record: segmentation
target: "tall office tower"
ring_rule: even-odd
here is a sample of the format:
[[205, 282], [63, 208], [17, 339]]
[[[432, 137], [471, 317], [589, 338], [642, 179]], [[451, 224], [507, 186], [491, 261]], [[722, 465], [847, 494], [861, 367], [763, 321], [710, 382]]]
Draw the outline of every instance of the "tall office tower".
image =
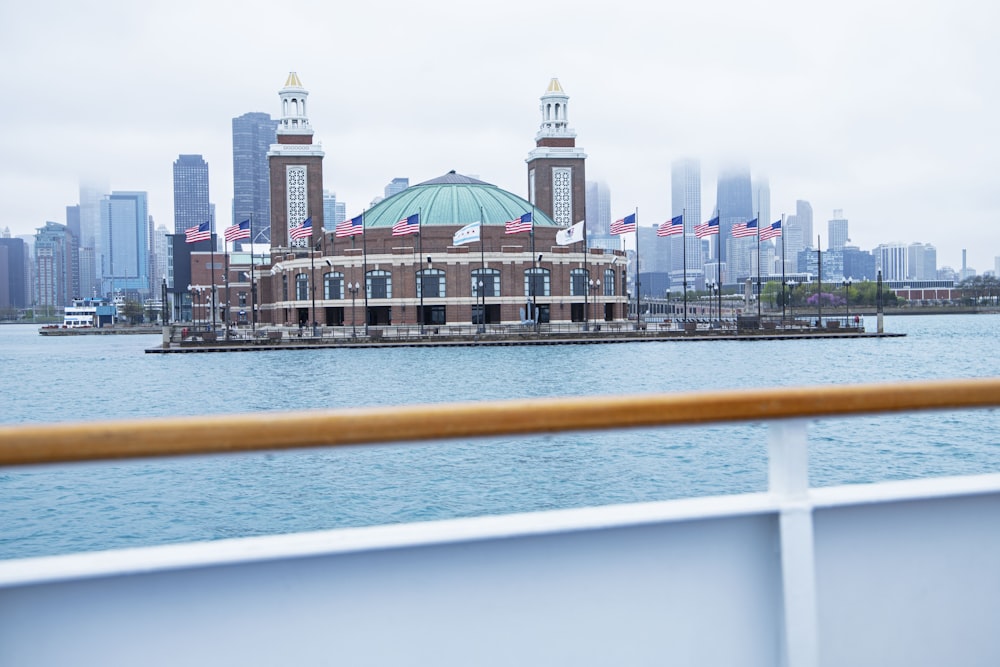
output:
[[911, 243], [907, 249], [907, 279], [920, 280], [932, 280], [936, 279], [937, 272], [936, 259], [936, 249], [933, 245], [920, 243]]
[[[100, 269], [101, 244], [100, 202], [110, 191], [107, 182], [99, 179], [81, 180], [79, 191], [80, 221], [80, 234], [79, 243], [84, 255], [92, 259], [92, 266], [84, 271], [85, 280], [93, 283], [92, 288], [97, 286], [101, 278]], [[86, 296], [93, 296], [92, 292], [88, 291]], [[92, 275], [93, 279], [88, 278]]]
[[[760, 176], [752, 180], [752, 204], [753, 216], [758, 219], [758, 229], [762, 229], [772, 222], [770, 206], [770, 192], [769, 181], [767, 177]], [[758, 260], [760, 264], [759, 274], [763, 276], [768, 275], [773, 271], [773, 241], [768, 240], [761, 243], [758, 258], [757, 245], [757, 238], [750, 239], [752, 247], [750, 266], [752, 275], [756, 276], [758, 272]], [[767, 249], [772, 249], [770, 254], [765, 253]]]
[[833, 213], [834, 217], [828, 221], [828, 250], [839, 250], [843, 249], [849, 240], [848, 231], [848, 220], [843, 217], [842, 209], [835, 209]]
[[693, 289], [702, 273], [704, 263], [701, 250], [701, 241], [694, 234], [694, 227], [702, 222], [700, 161], [692, 158], [682, 158], [674, 161], [671, 166], [671, 216], [684, 215], [684, 235], [670, 237], [671, 286], [683, 290], [685, 266], [689, 291]]
[[327, 227], [332, 230], [338, 224], [346, 219], [346, 204], [337, 200], [336, 193], [328, 190], [324, 190], [323, 197], [324, 220]]
[[80, 219], [80, 206], [78, 205], [70, 205], [66, 206], [66, 224], [68, 228], [77, 238], [78, 242], [81, 240]]
[[908, 247], [902, 243], [891, 243], [889, 244], [881, 244], [873, 250], [876, 257], [876, 269], [881, 270], [883, 281], [905, 281], [908, 277]]
[[606, 251], [621, 250], [621, 240], [619, 235], [610, 235], [611, 213], [611, 198], [610, 191], [606, 183], [595, 181], [586, 181], [586, 223], [587, 243], [589, 248], [601, 248]]
[[209, 198], [209, 180], [208, 165], [201, 155], [180, 155], [173, 165], [174, 229], [174, 233], [182, 233], [211, 219], [211, 212]]
[[232, 119], [233, 147], [233, 178], [234, 192], [233, 205], [234, 223], [248, 219], [252, 220], [252, 243], [270, 243], [270, 187], [268, 153], [270, 147], [276, 140], [277, 120], [273, 120], [268, 113], [251, 112]]
[[390, 183], [385, 186], [384, 191], [384, 198], [387, 199], [400, 192], [401, 192], [409, 187], [409, 179], [398, 177], [393, 179]]
[[101, 201], [101, 217], [102, 237], [105, 241], [102, 259], [102, 294], [113, 298], [117, 293], [138, 300], [148, 297], [150, 293], [149, 276], [150, 245], [147, 192], [114, 191]]
[[25, 308], [28, 304], [26, 251], [24, 240], [17, 238], [10, 238], [9, 229], [5, 229], [4, 235], [0, 237], [0, 319], [5, 319], [13, 314], [4, 310]]
[[165, 225], [159, 224], [152, 233], [150, 269], [150, 287], [153, 294], [157, 295], [163, 280], [167, 280], [168, 285], [172, 285], [168, 262], [168, 236], [169, 231]]
[[35, 237], [36, 305], [47, 308], [61, 308], [72, 304], [72, 299], [79, 296], [78, 263], [79, 257], [77, 241], [66, 225], [53, 222], [46, 222], [45, 226], [38, 229]]
[[90, 296], [94, 293], [95, 285], [95, 273], [93, 259], [93, 250], [82, 247], [81, 218], [81, 210], [79, 204], [66, 206], [66, 224], [70, 231], [76, 237], [78, 246], [79, 288], [79, 296]]
[[783, 251], [786, 264], [786, 272], [796, 272], [805, 269], [800, 269], [800, 254], [805, 250], [812, 247], [811, 237], [812, 233], [812, 209], [810, 204], [803, 200], [796, 200], [796, 213], [787, 217], [783, 226], [782, 242], [784, 246]]
[[536, 148], [531, 151], [527, 159], [529, 201], [561, 226], [569, 226], [586, 219], [586, 206], [585, 153], [575, 145], [576, 132], [568, 126], [568, 98], [557, 79], [553, 78], [541, 99], [540, 109], [542, 117], [540, 128], [536, 136]]
[[[283, 88], [279, 91], [282, 113], [276, 134], [276, 143], [271, 145], [268, 153], [270, 180], [271, 225], [270, 236], [272, 255], [290, 247], [305, 249], [316, 246], [324, 226], [322, 164], [324, 153], [320, 145], [313, 143], [313, 132], [307, 115], [307, 101], [308, 93], [295, 72], [290, 72]], [[312, 236], [308, 239], [290, 239], [290, 232], [303, 225], [307, 219], [311, 219]]]
[[744, 165], [729, 165], [720, 170], [717, 186], [717, 208], [719, 215], [719, 235], [715, 240], [719, 241], [715, 257], [721, 260], [729, 275], [727, 281], [740, 280], [750, 275], [750, 261], [751, 249], [756, 252], [756, 240], [748, 238], [732, 238], [731, 232], [733, 225], [750, 220], [754, 217], [750, 171], [749, 167]]

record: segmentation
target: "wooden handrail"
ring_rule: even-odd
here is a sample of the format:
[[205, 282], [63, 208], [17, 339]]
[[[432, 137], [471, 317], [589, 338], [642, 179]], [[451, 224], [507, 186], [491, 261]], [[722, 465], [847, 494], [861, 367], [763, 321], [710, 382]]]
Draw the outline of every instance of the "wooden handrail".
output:
[[292, 412], [264, 412], [230, 415], [162, 418], [140, 420], [0, 426], [0, 466], [285, 449], [580, 431], [701, 424], [723, 422], [825, 417], [922, 410], [1000, 407], [1000, 378], [879, 384], [843, 385], [615, 396], [597, 396], [466, 403], [452, 403]]

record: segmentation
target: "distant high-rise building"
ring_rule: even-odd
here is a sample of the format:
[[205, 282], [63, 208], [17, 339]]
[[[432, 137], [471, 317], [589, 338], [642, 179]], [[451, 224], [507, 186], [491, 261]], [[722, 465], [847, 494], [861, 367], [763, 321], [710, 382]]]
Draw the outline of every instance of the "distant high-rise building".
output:
[[161, 286], [163, 278], [167, 278], [168, 285], [172, 283], [168, 262], [168, 237], [169, 231], [165, 225], [159, 224], [152, 233], [152, 249], [150, 266], [151, 288], [153, 294], [158, 294], [157, 289]]
[[607, 251], [621, 250], [621, 240], [619, 236], [610, 234], [611, 214], [611, 197], [609, 188], [605, 183], [596, 181], [586, 181], [586, 228], [588, 248], [601, 248]]
[[174, 229], [174, 233], [182, 233], [211, 219], [209, 195], [209, 178], [208, 165], [201, 155], [180, 155], [173, 165]]
[[[758, 229], [762, 229], [772, 223], [770, 205], [770, 190], [768, 178], [761, 176], [752, 180], [753, 216], [758, 219]], [[750, 253], [751, 258], [750, 265], [751, 274], [755, 277], [758, 273], [762, 276], [770, 275], [774, 269], [774, 245], [772, 240], [766, 240], [760, 243], [759, 259], [757, 249], [757, 238], [750, 238]], [[761, 264], [758, 272], [758, 260]]]
[[[25, 243], [22, 239], [10, 237], [9, 230], [5, 230], [5, 234], [0, 239], [0, 311], [23, 308], [28, 307], [27, 271]], [[0, 312], [0, 319], [7, 317], [9, 313]]]
[[79, 296], [91, 296], [95, 293], [96, 275], [93, 257], [93, 248], [86, 248], [82, 245], [81, 216], [81, 208], [79, 204], [66, 206], [66, 224], [71, 233], [76, 237], [78, 245], [79, 289]]
[[784, 246], [782, 250], [786, 264], [786, 271], [793, 272], [799, 271], [798, 255], [804, 250], [812, 247], [812, 208], [808, 201], [796, 200], [796, 214], [787, 216], [785, 222], [781, 239]]
[[936, 254], [936, 249], [933, 245], [920, 243], [912, 243], [907, 247], [908, 257], [907, 267], [908, 271], [907, 279], [920, 280], [935, 280], [937, 275]]
[[409, 179], [398, 177], [393, 179], [390, 183], [385, 186], [384, 191], [384, 198], [387, 199], [400, 192], [401, 192], [409, 187]]
[[751, 250], [756, 251], [756, 239], [748, 238], [733, 238], [731, 234], [732, 228], [735, 224], [748, 221], [754, 217], [751, 179], [749, 167], [744, 165], [730, 165], [720, 170], [717, 186], [717, 209], [719, 216], [719, 235], [713, 239], [718, 241], [716, 256], [728, 271], [731, 280], [739, 280], [750, 275], [751, 266], [750, 262]]
[[874, 254], [868, 251], [863, 251], [856, 246], [845, 246], [841, 251], [843, 258], [843, 269], [844, 277], [849, 278], [855, 281], [875, 280], [877, 275], [876, 262], [876, 258]]
[[671, 281], [671, 286], [683, 290], [685, 266], [689, 291], [699, 282], [704, 262], [701, 249], [701, 240], [694, 235], [694, 227], [702, 222], [700, 161], [692, 158], [683, 158], [674, 161], [671, 166], [671, 216], [684, 215], [684, 235], [669, 237]]
[[346, 219], [346, 204], [337, 200], [336, 193], [328, 190], [323, 190], [323, 203], [325, 226], [331, 230], [338, 224]]
[[251, 112], [232, 119], [233, 147], [233, 182], [234, 188], [233, 209], [233, 223], [248, 219], [252, 220], [252, 242], [257, 243], [270, 243], [270, 191], [269, 168], [267, 155], [271, 145], [276, 141], [277, 120], [273, 120], [268, 113]]
[[843, 217], [842, 209], [836, 209], [833, 213], [833, 219], [828, 221], [828, 250], [838, 250], [844, 248], [849, 239], [848, 232], [848, 220]]
[[905, 243], [890, 243], [888, 244], [881, 244], [874, 249], [876, 260], [876, 269], [882, 271], [882, 279], [886, 281], [904, 281], [909, 278], [908, 267], [908, 249]]
[[66, 225], [54, 222], [46, 222], [45, 226], [38, 229], [35, 237], [36, 305], [47, 308], [61, 308], [72, 304], [72, 299], [79, 296], [79, 255], [76, 237], [71, 233]]
[[576, 132], [568, 125], [568, 97], [557, 79], [553, 78], [541, 99], [542, 122], [536, 137], [536, 148], [531, 151], [527, 159], [529, 201], [557, 223], [567, 227], [586, 218], [585, 152], [575, 145]]
[[102, 294], [112, 297], [119, 293], [138, 300], [150, 295], [150, 247], [147, 192], [114, 191], [101, 201], [102, 236], [105, 240], [102, 262]]
[[[92, 262], [92, 266], [82, 271], [83, 281], [92, 283], [91, 288], [95, 287], [101, 276], [100, 272], [101, 268], [100, 260], [102, 244], [101, 237], [100, 201], [111, 191], [106, 181], [89, 179], [81, 181], [79, 189], [80, 223], [80, 234], [79, 243], [83, 255], [87, 256]], [[94, 296], [89, 290], [85, 296]]]

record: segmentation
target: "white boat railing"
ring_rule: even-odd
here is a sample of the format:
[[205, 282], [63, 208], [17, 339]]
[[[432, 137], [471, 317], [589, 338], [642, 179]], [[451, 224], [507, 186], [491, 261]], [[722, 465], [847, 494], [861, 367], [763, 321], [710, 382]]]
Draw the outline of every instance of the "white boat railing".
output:
[[999, 664], [1000, 642], [994, 627], [1000, 612], [1000, 474], [826, 488], [809, 488], [806, 421], [813, 418], [905, 411], [993, 408], [1000, 405], [1000, 378], [950, 381], [434, 405], [152, 420], [0, 427], [0, 466], [347, 445], [768, 420], [769, 490], [763, 493], [353, 529], [6, 561], [0, 561], [0, 664], [58, 665], [63, 664], [390, 664], [481, 665], [533, 664], [876, 665]]

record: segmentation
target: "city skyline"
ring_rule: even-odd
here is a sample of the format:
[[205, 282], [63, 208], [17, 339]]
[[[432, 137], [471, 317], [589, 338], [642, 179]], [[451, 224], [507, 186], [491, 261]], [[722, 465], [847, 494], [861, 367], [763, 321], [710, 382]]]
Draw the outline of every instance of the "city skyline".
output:
[[[316, 17], [337, 18], [338, 48], [301, 39], [299, 30], [273, 31], [270, 5], [251, 3], [235, 17], [216, 7], [202, 8], [199, 22], [190, 22], [185, 3], [139, 6], [110, 2], [96, 9], [60, 2], [60, 12], [25, 6], [0, 8], [3, 54], [31, 60], [31, 67], [5, 69], [0, 84], [26, 104], [8, 105], [0, 114], [13, 131], [0, 165], [0, 225], [15, 235], [31, 234], [48, 220], [64, 222], [65, 206], [77, 203], [81, 181], [97, 177], [115, 190], [147, 190], [153, 221], [172, 227], [171, 164], [179, 154], [200, 154], [212, 165], [210, 198], [220, 212], [217, 229], [228, 221], [232, 203], [232, 119], [253, 111], [278, 116], [277, 90], [289, 70], [297, 71], [312, 93], [310, 115], [327, 156], [324, 186], [347, 204], [348, 216], [361, 211], [396, 176], [418, 183], [454, 168], [516, 193], [526, 194], [525, 158], [533, 146], [539, 96], [552, 76], [558, 77], [572, 101], [571, 125], [587, 155], [587, 179], [607, 183], [614, 217], [637, 208], [642, 228], [665, 221], [671, 216], [670, 163], [691, 156], [701, 161], [703, 215], [713, 208], [717, 170], [734, 160], [750, 164], [752, 178], [769, 180], [772, 218], [794, 213], [798, 199], [812, 203], [815, 229], [823, 239], [835, 209], [851, 220], [851, 243], [869, 249], [886, 242], [926, 242], [938, 247], [938, 264], [959, 268], [963, 247], [977, 272], [993, 270], [1000, 246], [992, 179], [998, 159], [990, 110], [998, 91], [988, 67], [998, 53], [988, 30], [993, 7], [934, 2], [916, 8], [895, 3], [872, 8], [859, 2], [819, 9], [778, 2], [764, 10], [738, 6], [643, 9], [644, 22], [605, 21], [597, 7], [566, 11], [515, 2], [503, 14], [460, 30], [469, 18], [447, 3], [414, 11], [406, 5], [331, 9], [307, 2], [300, 9], [304, 31]], [[552, 25], [553, 35], [531, 51], [508, 48], [517, 29]], [[328, 57], [354, 46], [366, 55], [344, 66]], [[421, 37], [417, 51], [403, 38], [416, 27]], [[260, 34], [254, 50], [241, 49], [247, 34]], [[189, 53], [175, 50], [181, 42], [207, 44]], [[361, 48], [376, 37], [384, 49]]]

